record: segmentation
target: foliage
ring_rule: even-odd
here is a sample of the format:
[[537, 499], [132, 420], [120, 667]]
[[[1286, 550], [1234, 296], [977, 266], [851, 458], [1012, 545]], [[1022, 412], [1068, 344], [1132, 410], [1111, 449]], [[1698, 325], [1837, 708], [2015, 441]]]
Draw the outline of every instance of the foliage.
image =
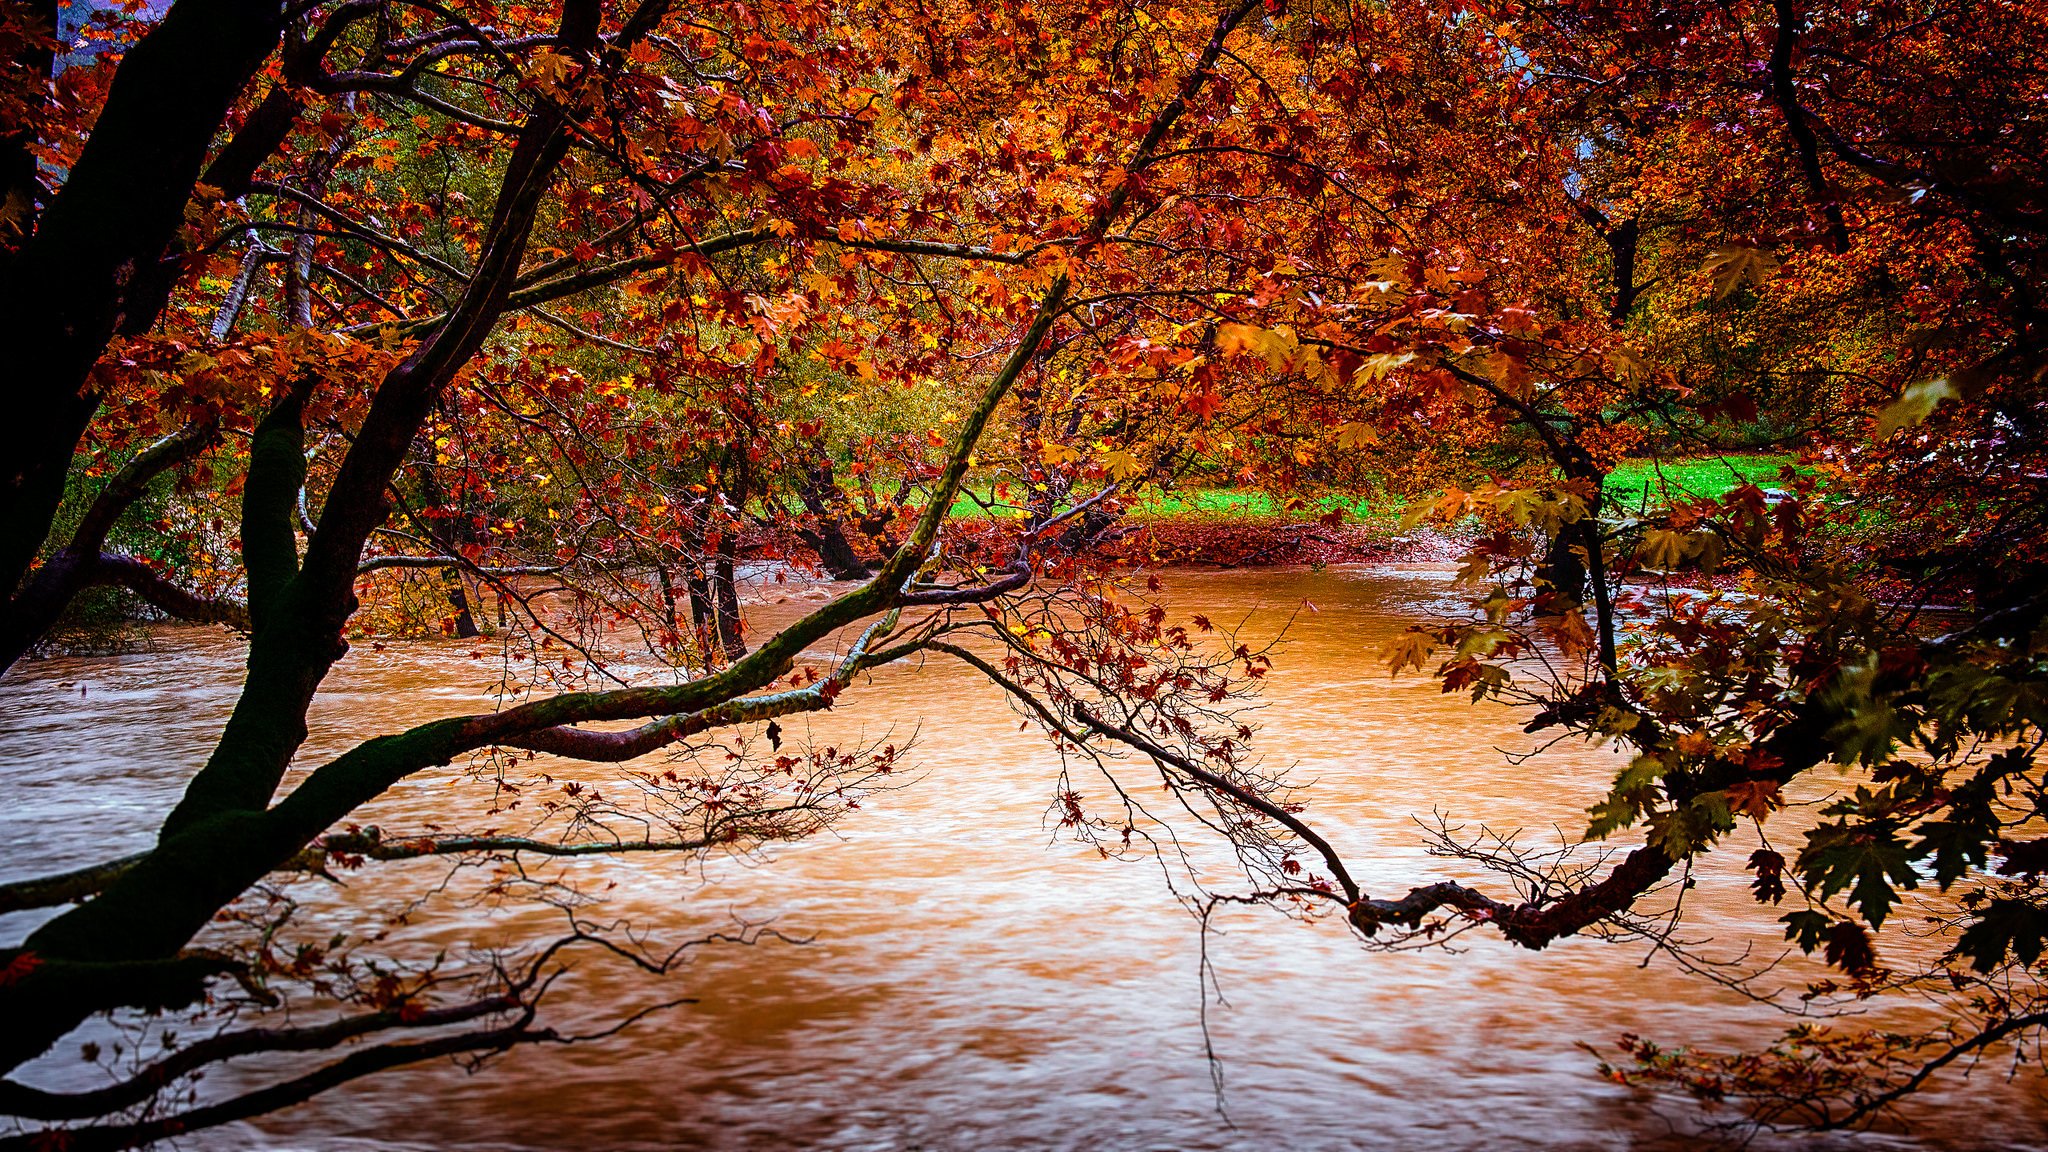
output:
[[[2031, 5], [1495, 2], [966, 5], [764, 0], [684, 12], [661, 0], [539, 4], [185, 0], [102, 11], [60, 46], [52, 7], [10, 2], [0, 36], [22, 62], [0, 92], [0, 312], [23, 402], [0, 432], [0, 661], [21, 659], [96, 589], [121, 587], [163, 614], [244, 630], [249, 674], [234, 715], [146, 854], [5, 887], [7, 907], [64, 907], [0, 954], [0, 1069], [38, 1058], [95, 1015], [193, 1014], [212, 1038], [101, 1094], [67, 1095], [0, 1080], [7, 1109], [78, 1147], [125, 1147], [240, 1117], [403, 1062], [569, 1040], [542, 1023], [542, 1001], [568, 950], [667, 972], [678, 956], [597, 928], [594, 885], [532, 878], [527, 862], [650, 851], [691, 857], [815, 835], [887, 783], [904, 749], [785, 748], [780, 718], [829, 708], [877, 665], [938, 654], [977, 668], [1070, 758], [1114, 783], [1105, 810], [1056, 783], [1055, 818], [1104, 852], [1178, 858], [1180, 828], [1228, 846], [1241, 888], [1187, 868], [1190, 905], [1248, 902], [1345, 922], [1376, 947], [1425, 946], [1480, 929], [1532, 950], [1584, 932], [1676, 942], [1652, 911], [1704, 852], [1744, 839], [1762, 919], [1839, 971], [1849, 998], [1950, 992], [1949, 1022], [1921, 1035], [1798, 1032], [1769, 1054], [1720, 1057], [1631, 1042], [1632, 1078], [1749, 1102], [1761, 1123], [1862, 1124], [1956, 1058], [2041, 1035], [2048, 604], [2042, 335], [2048, 39]], [[1632, 845], [1614, 859], [1539, 860], [1505, 839], [1436, 847], [1506, 872], [1521, 899], [1445, 880], [1374, 898], [1315, 826], [1307, 792], [1259, 766], [1241, 710], [1276, 657], [1172, 612], [1109, 548], [1131, 521], [1192, 506], [1449, 525], [1471, 540], [1456, 577], [1471, 612], [1421, 624], [1382, 655], [1457, 692], [1526, 710], [1532, 734], [1618, 746], [1626, 764], [1588, 815], [1587, 838]], [[490, 862], [516, 878], [492, 890], [560, 912], [562, 932], [468, 967], [379, 965], [371, 941], [290, 948], [295, 877], [441, 857]], [[294, 764], [328, 670], [371, 635], [489, 630], [507, 669], [499, 708], [372, 737], [322, 764]], [[401, 780], [441, 771], [490, 786], [481, 811], [414, 834], [360, 828], [354, 814]], [[174, 1108], [163, 1092], [226, 1060], [347, 1044], [350, 1055], [265, 1090]], [[830, 574], [844, 591], [776, 632], [752, 632], [739, 585], [791, 565]], [[1906, 909], [1937, 918], [1938, 958], [1891, 966]], [[304, 1009], [324, 1022], [243, 1030], [237, 1015]], [[602, 787], [571, 778], [560, 763], [625, 764]], [[1181, 816], [1148, 810], [1134, 772], [1167, 789]], [[1817, 795], [1819, 824], [1768, 840]], [[524, 802], [536, 823], [510, 836], [494, 821]]]

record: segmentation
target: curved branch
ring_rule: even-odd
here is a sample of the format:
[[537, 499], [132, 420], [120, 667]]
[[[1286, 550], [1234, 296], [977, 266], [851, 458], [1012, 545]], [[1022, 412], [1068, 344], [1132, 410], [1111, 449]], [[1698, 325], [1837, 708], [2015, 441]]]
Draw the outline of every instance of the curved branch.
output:
[[145, 1102], [174, 1081], [213, 1064], [256, 1053], [318, 1051], [378, 1031], [396, 1028], [423, 1029], [470, 1021], [487, 1015], [521, 1008], [520, 1001], [510, 996], [495, 996], [443, 1009], [382, 1011], [349, 1017], [318, 1026], [289, 1028], [252, 1028], [226, 1032], [186, 1045], [122, 1082], [94, 1090], [74, 1093], [50, 1092], [0, 1078], [0, 1114], [41, 1121], [78, 1120], [101, 1116]]
[[1124, 728], [1109, 724], [1095, 716], [1077, 703], [1072, 710], [1076, 719], [1098, 734], [1135, 748], [1160, 763], [1172, 766], [1214, 791], [1221, 793], [1240, 805], [1254, 810], [1282, 825], [1316, 850], [1342, 890], [1347, 906], [1357, 908], [1364, 900], [1361, 890], [1332, 846], [1304, 821], [1273, 802], [1207, 769]]
[[502, 1051], [521, 1044], [556, 1041], [562, 1038], [551, 1029], [531, 1029], [531, 1009], [514, 1023], [501, 1028], [414, 1042], [385, 1044], [359, 1051], [308, 1074], [222, 1102], [132, 1124], [97, 1125], [51, 1133], [31, 1133], [0, 1139], [0, 1152], [38, 1152], [55, 1144], [69, 1152], [114, 1152], [284, 1109], [347, 1082], [388, 1069], [432, 1059], [468, 1053]]
[[[213, 442], [218, 432], [217, 420], [210, 416], [193, 422], [145, 449], [120, 469], [87, 509], [69, 543], [35, 571], [19, 593], [0, 604], [0, 673], [40, 642], [79, 590], [94, 583], [120, 583], [129, 575], [122, 563], [127, 559], [100, 552], [114, 523], [143, 493], [153, 479], [195, 455]], [[184, 615], [166, 604], [157, 605], [173, 615]], [[165, 594], [169, 604], [181, 603], [176, 597]]]
[[54, 875], [0, 884], [0, 914], [29, 909], [73, 903], [96, 894], [142, 859], [145, 853], [139, 853]]
[[[711, 256], [772, 239], [776, 233], [765, 227], [715, 237], [701, 242], [601, 264], [591, 265], [514, 289], [505, 297], [504, 310], [511, 311], [529, 308], [617, 282], [629, 276], [666, 267], [683, 255]], [[447, 322], [449, 314], [434, 314], [397, 324], [371, 323], [343, 330], [350, 333], [388, 329], [401, 338], [436, 329]]]
[[250, 631], [251, 624], [247, 606], [237, 601], [203, 597], [178, 586], [139, 559], [112, 553], [103, 553], [98, 557], [87, 583], [119, 585], [135, 593], [151, 605], [175, 618], [195, 623], [224, 625], [243, 632]]
[[1818, 1125], [1817, 1130], [1839, 1130], [1857, 1126], [1891, 1104], [1919, 1090], [1930, 1077], [1948, 1064], [1996, 1043], [2013, 1034], [2031, 1028], [2048, 1026], [2048, 1011], [2010, 1018], [1958, 1043], [1925, 1064], [1903, 1083], [1857, 1104], [1843, 1116]]

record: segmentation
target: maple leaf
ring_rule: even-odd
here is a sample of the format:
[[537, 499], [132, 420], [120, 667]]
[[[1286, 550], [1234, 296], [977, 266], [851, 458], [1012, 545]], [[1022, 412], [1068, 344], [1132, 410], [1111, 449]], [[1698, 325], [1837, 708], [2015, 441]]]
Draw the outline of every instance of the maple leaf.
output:
[[1183, 410], [1202, 420], [1207, 420], [1223, 409], [1224, 405], [1221, 397], [1213, 389], [1205, 387], [1189, 395], [1182, 405]]
[[2011, 954], [2023, 964], [2031, 966], [2039, 959], [2048, 936], [2048, 910], [2024, 899], [1992, 899], [1961, 935], [1952, 949], [1955, 955], [1971, 957], [1973, 969], [1981, 973], [1990, 973]]
[[1607, 361], [1610, 368], [1618, 378], [1632, 384], [1640, 384], [1649, 379], [1652, 373], [1648, 364], [1636, 353], [1625, 347], [1617, 347], [1608, 353]]
[[1339, 426], [1336, 430], [1336, 441], [1339, 448], [1347, 450], [1357, 450], [1371, 447], [1379, 442], [1379, 433], [1364, 422], [1350, 421]]
[[1748, 868], [1757, 874], [1750, 886], [1758, 903], [1780, 903], [1787, 890], [1783, 879], [1786, 862], [1783, 856], [1769, 849], [1757, 849], [1749, 858]]
[[1420, 669], [1435, 649], [1434, 641], [1426, 634], [1411, 630], [1398, 635], [1383, 646], [1381, 655], [1394, 675], [1408, 668]]
[[1102, 453], [1101, 461], [1105, 474], [1112, 480], [1118, 483], [1122, 483], [1144, 472], [1146, 468], [1133, 453], [1123, 449], [1111, 449]]
[[1783, 801], [1778, 783], [1770, 780], [1744, 780], [1732, 784], [1725, 790], [1729, 807], [1736, 814], [1749, 816], [1760, 821], [1766, 818], [1770, 813], [1783, 806]]
[[1583, 615], [1576, 611], [1567, 611], [1548, 618], [1545, 631], [1568, 657], [1577, 657], [1592, 651], [1597, 642], [1597, 637]]
[[1368, 382], [1377, 382], [1385, 379], [1389, 373], [1414, 361], [1417, 356], [1413, 353], [1379, 353], [1366, 358], [1354, 375], [1354, 380], [1362, 378]]
[[1688, 548], [1688, 534], [1667, 529], [1653, 529], [1646, 532], [1637, 548], [1637, 555], [1647, 567], [1663, 570], [1675, 569], [1683, 562]]
[[1861, 924], [1845, 920], [1836, 923], [1828, 930], [1824, 953], [1827, 962], [1852, 975], [1860, 975], [1872, 971], [1876, 965], [1876, 957], [1869, 934]]
[[1877, 417], [1874, 433], [1876, 439], [1883, 440], [1903, 429], [1915, 426], [1925, 421], [1942, 401], [1960, 399], [1960, 392], [1946, 377], [1915, 382], [1904, 389], [1899, 398], [1882, 410]]
[[1887, 822], [1865, 825], [1827, 824], [1808, 833], [1808, 845], [1800, 853], [1799, 868], [1806, 874], [1819, 900], [1847, 889], [1850, 901], [1874, 927], [1881, 927], [1897, 898], [1897, 888], [1916, 889], [1920, 879], [1910, 863], [1908, 849]]
[[1779, 919], [1786, 925], [1785, 940], [1796, 941], [1803, 952], [1811, 953], [1820, 947], [1832, 922], [1825, 914], [1809, 909], [1789, 913]]
[[559, 87], [568, 77], [575, 68], [575, 62], [567, 56], [543, 47], [534, 53], [528, 64], [527, 77], [543, 87]]
[[1711, 277], [1715, 299], [1725, 299], [1744, 285], [1760, 285], [1774, 276], [1781, 266], [1776, 258], [1758, 248], [1728, 243], [1715, 249], [1700, 269]]

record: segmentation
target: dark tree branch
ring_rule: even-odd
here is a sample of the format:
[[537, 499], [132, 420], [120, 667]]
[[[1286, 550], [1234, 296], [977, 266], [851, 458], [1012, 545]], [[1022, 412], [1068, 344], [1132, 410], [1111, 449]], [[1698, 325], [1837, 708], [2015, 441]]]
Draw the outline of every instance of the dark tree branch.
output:
[[17, 406], [0, 430], [0, 594], [14, 593], [45, 541], [60, 502], [71, 457], [100, 399], [88, 376], [112, 334], [160, 304], [150, 293], [148, 273], [164, 255], [181, 223], [209, 146], [251, 77], [278, 45], [283, 22], [278, 0], [178, 0], [151, 31], [123, 57], [86, 146], [20, 256], [0, 269], [0, 344], [11, 351], [9, 370]]
[[413, 1042], [383, 1044], [353, 1053], [314, 1072], [222, 1102], [132, 1124], [96, 1125], [64, 1130], [59, 1134], [32, 1133], [0, 1139], [0, 1152], [43, 1152], [55, 1138], [67, 1152], [117, 1152], [291, 1107], [342, 1084], [396, 1067], [459, 1054], [502, 1051], [523, 1044], [561, 1040], [552, 1029], [532, 1029], [530, 1009], [513, 1023], [499, 1028]]
[[389, 1010], [358, 1015], [311, 1027], [251, 1028], [226, 1032], [188, 1044], [122, 1082], [86, 1092], [62, 1093], [46, 1091], [0, 1078], [0, 1114], [41, 1121], [68, 1121], [102, 1116], [146, 1102], [177, 1079], [234, 1058], [261, 1053], [321, 1051], [376, 1032], [394, 1029], [430, 1029], [519, 1009], [522, 1003], [513, 996], [496, 996], [442, 1009]]
[[207, 622], [234, 622], [224, 605], [190, 596], [135, 560], [102, 551], [107, 536], [117, 519], [129, 509], [155, 478], [185, 462], [215, 441], [218, 423], [210, 417], [195, 422], [148, 447], [116, 473], [86, 511], [70, 542], [32, 574], [19, 593], [0, 602], [0, 672], [4, 672], [41, 641], [79, 590], [91, 585], [113, 583], [130, 587], [170, 615]]
[[103, 552], [90, 572], [90, 582], [94, 584], [113, 584], [129, 589], [154, 607], [174, 618], [194, 623], [224, 625], [246, 633], [252, 629], [248, 608], [240, 602], [199, 596], [180, 587], [139, 559]]
[[0, 884], [0, 914], [28, 909], [75, 903], [98, 893], [142, 858], [143, 854], [132, 855], [54, 875]]
[[1828, 188], [1818, 154], [1818, 141], [1798, 99], [1792, 69], [1792, 58], [1803, 22], [1796, 0], [1773, 0], [1777, 26], [1768, 68], [1772, 97], [1784, 119], [1812, 200], [1822, 208], [1832, 249], [1837, 254], [1848, 252], [1850, 242], [1841, 208]]

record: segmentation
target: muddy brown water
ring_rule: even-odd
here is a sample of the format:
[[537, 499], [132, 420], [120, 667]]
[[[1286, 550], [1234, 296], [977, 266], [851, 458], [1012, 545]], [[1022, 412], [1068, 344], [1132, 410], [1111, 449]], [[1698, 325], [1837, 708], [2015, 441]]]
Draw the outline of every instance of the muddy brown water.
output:
[[[1366, 953], [1335, 923], [1305, 926], [1253, 909], [1222, 914], [1207, 945], [1224, 1002], [1208, 1002], [1208, 1024], [1225, 1082], [1221, 1114], [1203, 1047], [1199, 929], [1148, 861], [1105, 861], [1046, 822], [1058, 759], [973, 672], [939, 663], [880, 672], [812, 727], [818, 740], [916, 737], [904, 788], [874, 797], [832, 834], [752, 859], [591, 861], [575, 867], [617, 884], [608, 911], [669, 940], [762, 921], [810, 943], [712, 947], [662, 982], [586, 964], [557, 1003], [558, 1021], [592, 1028], [664, 997], [695, 1000], [599, 1044], [515, 1051], [474, 1075], [444, 1063], [386, 1073], [280, 1115], [189, 1139], [187, 1147], [306, 1149], [1631, 1149], [1699, 1146], [1690, 1103], [1602, 1081], [1581, 1042], [1607, 1046], [1623, 1030], [1706, 1047], [1760, 1047], [1789, 1021], [1630, 945], [1573, 939], [1534, 955], [1474, 932], [1453, 951]], [[1437, 808], [1471, 828], [1576, 829], [1616, 767], [1607, 751], [1563, 748], [1517, 766], [1502, 756], [1530, 747], [1511, 712], [1445, 696], [1416, 676], [1390, 681], [1372, 654], [1411, 619], [1454, 602], [1441, 568], [1339, 568], [1167, 575], [1170, 604], [1267, 632], [1309, 600], [1279, 656], [1260, 714], [1263, 755], [1313, 781], [1311, 814], [1374, 893], [1463, 872], [1426, 854], [1414, 817]], [[70, 867], [140, 848], [216, 735], [241, 679], [240, 646], [216, 631], [165, 630], [151, 652], [29, 663], [0, 683], [0, 879]], [[308, 763], [366, 736], [485, 706], [495, 677], [468, 642], [362, 644], [336, 671], [315, 712]], [[1941, 1082], [1906, 1113], [1914, 1132], [1759, 1140], [1758, 1148], [2048, 1148], [2041, 1083], [1989, 1062]], [[1688, 896], [1685, 935], [1721, 955], [1775, 943], [1775, 927], [1750, 904], [1731, 845]], [[467, 792], [430, 773], [399, 786], [371, 815], [388, 828], [462, 822]], [[437, 907], [414, 931], [456, 950], [540, 925], [535, 913]], [[358, 905], [436, 878], [406, 865], [351, 881]], [[761, 627], [808, 605], [800, 596], [758, 608]], [[0, 919], [10, 941], [33, 921]]]

